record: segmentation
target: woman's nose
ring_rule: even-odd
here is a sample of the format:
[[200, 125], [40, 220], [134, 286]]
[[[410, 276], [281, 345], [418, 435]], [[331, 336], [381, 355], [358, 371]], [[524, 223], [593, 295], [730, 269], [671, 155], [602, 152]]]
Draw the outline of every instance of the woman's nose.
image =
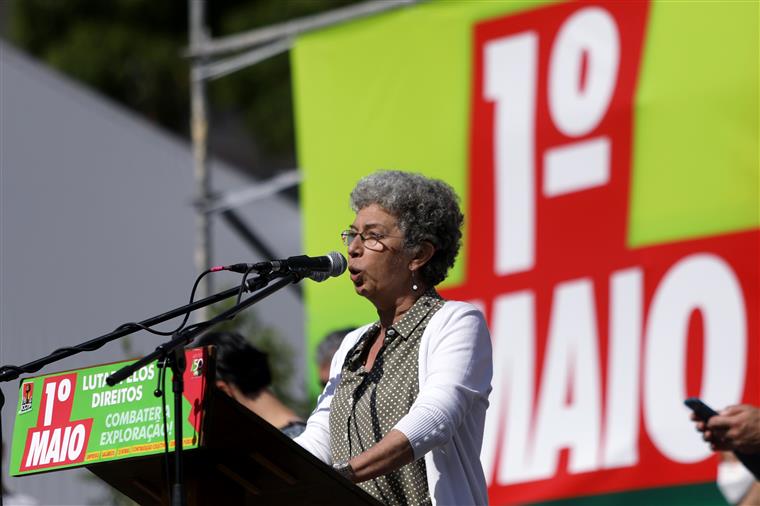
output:
[[348, 245], [348, 252], [349, 256], [354, 257], [360, 255], [362, 250], [363, 250], [363, 246], [361, 238], [359, 235], [355, 235], [352, 240]]

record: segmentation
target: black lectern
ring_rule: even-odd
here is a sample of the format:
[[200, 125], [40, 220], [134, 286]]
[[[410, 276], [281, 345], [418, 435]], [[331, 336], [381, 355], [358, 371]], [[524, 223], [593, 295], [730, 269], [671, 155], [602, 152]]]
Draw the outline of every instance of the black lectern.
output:
[[[213, 386], [214, 381], [208, 381], [205, 412], [199, 448], [183, 451], [183, 460], [185, 486], [188, 506], [224, 504], [243, 505], [380, 505], [378, 501], [331, 469], [278, 430]], [[169, 487], [164, 480], [164, 454], [91, 464], [88, 469], [112, 486], [142, 505], [157, 505], [170, 504]]]

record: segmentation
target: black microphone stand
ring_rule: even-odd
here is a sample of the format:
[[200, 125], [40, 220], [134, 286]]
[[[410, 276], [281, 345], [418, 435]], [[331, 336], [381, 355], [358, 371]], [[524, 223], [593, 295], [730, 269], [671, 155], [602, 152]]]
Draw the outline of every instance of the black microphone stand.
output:
[[[61, 348], [46, 356], [20, 366], [6, 365], [0, 367], [0, 383], [13, 381], [23, 374], [35, 373], [45, 366], [82, 352], [96, 350], [110, 342], [141, 330], [141, 326], [150, 327], [228, 298], [236, 296], [240, 293], [240, 287], [235, 287], [142, 321], [137, 325], [124, 325], [113, 331], [95, 338], [73, 347]], [[267, 273], [246, 281], [244, 289], [247, 292], [254, 292], [267, 286], [272, 278], [282, 275], [277, 273]], [[285, 283], [277, 283], [278, 288], [301, 280], [304, 274], [285, 273], [285, 278], [289, 280]], [[2, 428], [2, 410], [5, 400], [4, 395], [0, 389], [0, 432]], [[212, 320], [215, 322], [223, 316], [231, 312], [227, 311]], [[2, 460], [0, 458], [0, 477], [3, 472]], [[2, 506], [2, 498], [0, 493], [0, 506]], [[243, 306], [247, 307], [255, 301]], [[265, 296], [273, 292], [269, 291]], [[175, 371], [175, 377], [179, 376]], [[232, 315], [237, 314], [237, 310]]]
[[183, 418], [182, 413], [183, 375], [185, 366], [184, 347], [197, 337], [222, 321], [232, 318], [243, 310], [291, 283], [296, 283], [302, 279], [303, 274], [288, 271], [283, 278], [272, 285], [260, 290], [248, 298], [212, 319], [189, 327], [179, 332], [169, 341], [161, 344], [152, 352], [141, 359], [120, 369], [105, 379], [108, 385], [113, 386], [129, 377], [135, 372], [155, 360], [163, 360], [165, 365], [171, 367], [173, 374], [172, 388], [174, 399], [175, 481], [172, 487], [172, 506], [185, 506], [186, 500], [183, 477], [182, 450], [182, 428]]
[[[94, 351], [112, 341], [142, 330], [140, 326], [150, 327], [220, 301], [237, 295], [240, 291], [239, 287], [235, 287], [192, 303], [174, 309], [167, 312], [142, 321], [135, 325], [128, 324], [120, 327], [113, 331], [95, 338], [73, 347], [67, 347], [56, 350], [49, 355], [20, 366], [6, 365], [0, 367], [0, 383], [11, 381], [18, 378], [21, 374], [38, 372], [44, 366], [85, 351]], [[267, 285], [273, 277], [270, 273], [246, 281], [245, 292], [253, 292]]]

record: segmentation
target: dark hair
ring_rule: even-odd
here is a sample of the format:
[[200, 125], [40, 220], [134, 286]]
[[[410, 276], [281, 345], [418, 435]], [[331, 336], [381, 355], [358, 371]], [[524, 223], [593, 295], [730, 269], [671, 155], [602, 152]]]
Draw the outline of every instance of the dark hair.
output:
[[460, 210], [457, 196], [453, 189], [445, 182], [418, 174], [399, 171], [378, 171], [361, 179], [350, 194], [352, 209], [356, 212], [375, 203], [397, 218], [399, 227], [405, 236], [405, 246], [408, 250], [415, 251], [426, 241], [436, 247], [433, 256], [420, 270], [420, 275], [431, 286], [435, 286], [446, 278], [448, 271], [453, 265], [461, 244], [461, 229], [464, 217]]
[[347, 334], [354, 330], [355, 327], [348, 327], [339, 330], [335, 330], [325, 336], [318, 346], [316, 351], [317, 363], [320, 367], [325, 361], [331, 361], [333, 356], [340, 346], [340, 345]]
[[212, 345], [216, 346], [216, 376], [218, 380], [233, 384], [245, 395], [253, 395], [271, 384], [272, 379], [267, 357], [267, 354], [256, 348], [237, 332], [217, 332], [204, 335], [193, 344], [200, 346]]

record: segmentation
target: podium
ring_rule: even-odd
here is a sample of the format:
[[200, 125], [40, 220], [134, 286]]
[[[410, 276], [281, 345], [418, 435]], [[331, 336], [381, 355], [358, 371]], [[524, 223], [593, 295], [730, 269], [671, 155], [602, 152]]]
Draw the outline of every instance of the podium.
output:
[[[104, 378], [127, 362], [29, 378], [22, 382], [11, 457], [11, 475], [18, 476], [84, 466], [103, 480], [141, 505], [171, 505], [170, 485], [165, 478], [166, 458], [171, 471], [174, 467], [173, 441], [170, 436], [170, 455], [164, 452], [162, 425], [159, 421], [160, 401], [152, 396], [158, 374], [154, 363], [139, 370], [123, 384], [112, 388], [105, 385]], [[220, 504], [251, 505], [380, 505], [378, 501], [316, 458], [284, 434], [215, 387], [213, 348], [186, 350], [185, 391], [182, 419], [176, 420], [168, 398], [167, 407], [171, 431], [175, 420], [183, 424], [183, 475], [188, 506]]]
[[[219, 504], [256, 505], [380, 505], [374, 498], [341, 476], [268, 423], [212, 386], [207, 397], [209, 405], [200, 447], [183, 453], [188, 506]], [[168, 487], [164, 482], [164, 454], [117, 461], [105, 462], [87, 466], [89, 470], [120, 491], [142, 505], [154, 505], [169, 504]]]

